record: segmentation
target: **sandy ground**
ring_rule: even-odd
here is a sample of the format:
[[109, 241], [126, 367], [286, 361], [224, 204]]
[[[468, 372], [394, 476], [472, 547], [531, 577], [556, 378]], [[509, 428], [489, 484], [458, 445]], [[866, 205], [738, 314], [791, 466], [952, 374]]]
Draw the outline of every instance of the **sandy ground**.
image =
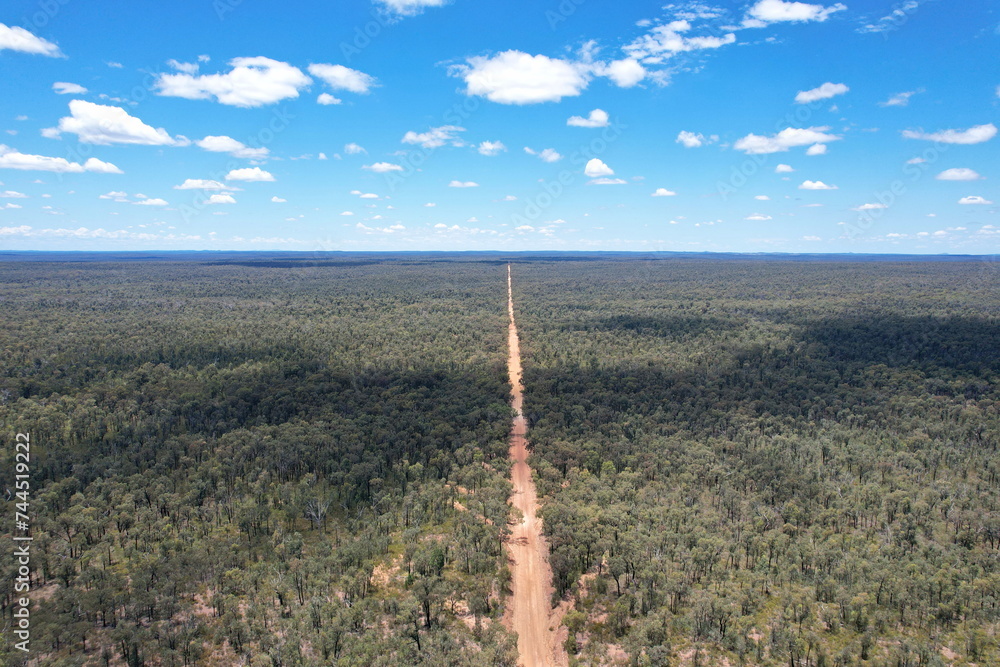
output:
[[507, 545], [512, 576], [512, 596], [505, 618], [505, 624], [517, 633], [520, 664], [524, 667], [561, 667], [569, 663], [557, 636], [558, 617], [550, 604], [552, 589], [552, 575], [548, 560], [548, 551], [542, 529], [542, 521], [537, 515], [538, 506], [536, 490], [527, 461], [527, 424], [522, 411], [523, 394], [518, 334], [514, 318], [510, 266], [508, 265], [509, 356], [508, 365], [512, 394], [512, 406], [516, 413], [511, 434], [509, 454], [514, 464], [511, 477], [513, 493], [509, 501], [523, 514], [523, 520], [514, 527]]

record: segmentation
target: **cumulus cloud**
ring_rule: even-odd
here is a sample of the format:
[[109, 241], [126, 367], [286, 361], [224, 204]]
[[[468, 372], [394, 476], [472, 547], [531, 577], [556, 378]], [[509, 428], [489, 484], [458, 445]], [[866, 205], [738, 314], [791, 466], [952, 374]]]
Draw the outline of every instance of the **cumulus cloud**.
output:
[[400, 165], [387, 162], [377, 162], [370, 165], [365, 165], [361, 168], [377, 173], [386, 173], [390, 172], [403, 171], [403, 167]]
[[623, 47], [624, 51], [633, 59], [646, 63], [659, 63], [678, 53], [707, 49], [714, 49], [736, 42], [735, 34], [730, 32], [720, 36], [705, 36], [687, 37], [683, 34], [690, 31], [693, 25], [687, 20], [679, 20], [653, 27], [649, 32]]
[[527, 154], [539, 157], [539, 158], [545, 162], [552, 163], [559, 161], [563, 156], [554, 149], [550, 148], [546, 148], [540, 151], [535, 151], [529, 147], [525, 147], [524, 150]]
[[321, 105], [327, 106], [332, 105], [339, 105], [343, 101], [328, 93], [321, 93], [317, 98], [317, 103]]
[[89, 158], [83, 165], [85, 171], [98, 173], [119, 174], [123, 174], [124, 172], [114, 164], [100, 160], [96, 158]]
[[276, 196], [272, 196], [270, 200], [271, 202], [276, 203], [286, 203], [287, 199]]
[[351, 143], [345, 144], [344, 149], [345, 154], [365, 154], [368, 152], [363, 147], [356, 143]]
[[186, 179], [182, 184], [173, 186], [174, 189], [183, 190], [232, 190], [232, 187], [215, 180], [197, 179]]
[[606, 63], [596, 63], [593, 70], [595, 74], [609, 78], [618, 86], [624, 88], [630, 88], [641, 82], [647, 75], [646, 69], [635, 58], [627, 58]]
[[157, 206], [167, 206], [168, 202], [160, 198], [147, 198], [142, 200], [133, 202], [132, 203], [136, 205]]
[[214, 99], [222, 104], [241, 107], [256, 107], [274, 103], [285, 99], [298, 97], [300, 90], [313, 81], [299, 69], [287, 63], [264, 57], [235, 57], [228, 63], [232, 69], [228, 73], [196, 76], [187, 73], [161, 74], [154, 85], [159, 95], [195, 99]]
[[268, 182], [276, 180], [271, 173], [256, 167], [231, 170], [225, 177], [225, 180], [232, 180], [252, 182]]
[[567, 119], [567, 126], [590, 128], [597, 128], [609, 126], [609, 117], [608, 113], [601, 109], [593, 109], [586, 118], [579, 116], [573, 116]]
[[0, 198], [28, 198], [28, 195], [20, 192], [9, 190], [5, 190], [7, 191], [0, 192]]
[[63, 55], [57, 45], [35, 35], [29, 31], [19, 26], [9, 26], [0, 22], [0, 52], [4, 49], [26, 53], [54, 57], [59, 57]]
[[809, 156], [823, 155], [827, 153], [827, 144], [815, 144], [807, 148], [806, 155]]
[[449, 187], [458, 188], [466, 188], [479, 187], [478, 183], [471, 181], [466, 181], [452, 180], [448, 185]]
[[230, 194], [226, 193], [219, 194], [212, 194], [204, 203], [212, 205], [219, 204], [235, 204], [236, 202], [235, 198]]
[[848, 86], [841, 83], [836, 84], [827, 82], [816, 88], [806, 91], [799, 91], [795, 98], [795, 102], [801, 104], [806, 104], [821, 100], [828, 99], [846, 93], [850, 90]]
[[195, 142], [195, 144], [207, 151], [214, 152], [224, 152], [240, 158], [261, 159], [267, 157], [270, 151], [265, 147], [253, 148], [249, 147], [237, 140], [225, 135], [211, 135]]
[[452, 125], [447, 125], [429, 129], [427, 132], [419, 133], [409, 130], [402, 139], [402, 142], [408, 144], [419, 145], [424, 148], [433, 149], [449, 144], [453, 146], [460, 147], [465, 145], [463, 141], [457, 136], [457, 132], [464, 132], [465, 128]]
[[487, 156], [494, 156], [507, 150], [506, 146], [501, 141], [482, 141], [477, 148], [477, 149], [480, 154]]
[[593, 185], [617, 185], [628, 184], [625, 180], [618, 178], [612, 178], [603, 177], [599, 178], [596, 178], [588, 182]]
[[326, 83], [333, 90], [345, 90], [360, 94], [367, 94], [377, 83], [375, 78], [363, 72], [340, 65], [324, 64], [310, 64], [308, 68], [309, 73]]
[[775, 169], [775, 173], [790, 173], [796, 171], [790, 165], [784, 164], [778, 164]]
[[86, 88], [76, 83], [62, 82], [54, 82], [51, 88], [58, 94], [84, 94], [88, 92]]
[[965, 130], [949, 129], [932, 133], [927, 133], [921, 130], [904, 130], [901, 135], [905, 138], [926, 140], [949, 144], [975, 144], [982, 143], [991, 139], [997, 134], [997, 127], [990, 123], [988, 124], [974, 126]]
[[651, 196], [656, 197], [664, 197], [675, 196], [676, 192], [661, 187], [656, 189]]
[[806, 180], [799, 186], [799, 189], [808, 190], [833, 190], [840, 189], [835, 185], [828, 185], [821, 181], [814, 181]]
[[811, 4], [800, 2], [786, 2], [782, 0], [760, 0], [751, 7], [746, 18], [743, 23], [744, 27], [763, 27], [771, 23], [782, 22], [796, 22], [825, 21], [833, 13], [847, 9], [846, 5], [837, 3], [828, 7], [818, 4]]
[[871, 210], [877, 210], [886, 209], [887, 205], [880, 203], [866, 203], [856, 207], [852, 208], [852, 210], [860, 212]]
[[705, 142], [705, 138], [703, 134], [686, 131], [680, 131], [676, 139], [676, 143], [681, 143], [684, 147], [689, 148], [701, 147]]
[[766, 195], [758, 195], [753, 198], [760, 201], [770, 201], [770, 197]]
[[756, 213], [746, 217], [745, 220], [752, 221], [764, 221], [771, 220], [773, 216], [762, 214]]
[[988, 200], [981, 196], [976, 195], [972, 195], [961, 198], [957, 203], [964, 205], [991, 205], [994, 203], [992, 201]]
[[466, 95], [480, 96], [497, 103], [522, 105], [546, 102], [557, 102], [566, 97], [578, 96], [589, 84], [588, 67], [566, 60], [512, 50], [508, 50], [490, 57], [480, 56], [469, 58], [466, 65], [455, 66], [451, 70], [452, 75], [461, 77], [466, 82]]
[[57, 128], [50, 128], [42, 133], [53, 139], [63, 132], [77, 134], [80, 142], [103, 145], [118, 144], [181, 146], [189, 144], [188, 140], [182, 137], [172, 137], [164, 128], [153, 128], [137, 118], [130, 115], [120, 107], [101, 105], [81, 100], [72, 100], [69, 104], [70, 116], [61, 118]]
[[123, 173], [117, 166], [92, 157], [82, 164], [72, 162], [60, 157], [53, 157], [22, 153], [5, 145], [0, 144], [0, 169], [34, 170], [61, 173], [81, 173], [86, 171], [119, 174]]
[[734, 142], [734, 148], [749, 154], [765, 154], [788, 151], [790, 148], [825, 143], [838, 140], [842, 137], [828, 133], [829, 127], [821, 126], [822, 127], [799, 128], [787, 128], [771, 136], [766, 136], [750, 134]]
[[608, 165], [598, 158], [593, 158], [586, 163], [584, 172], [587, 177], [595, 178], [611, 176], [615, 173]]
[[983, 178], [979, 173], [969, 168], [952, 168], [943, 171], [936, 176], [938, 180], [961, 181], [968, 181], [979, 180]]

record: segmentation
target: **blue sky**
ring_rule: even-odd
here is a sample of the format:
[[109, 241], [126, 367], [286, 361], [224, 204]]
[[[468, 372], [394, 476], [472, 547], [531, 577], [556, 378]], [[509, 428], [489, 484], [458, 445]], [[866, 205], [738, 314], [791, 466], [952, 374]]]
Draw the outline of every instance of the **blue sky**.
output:
[[7, 0], [0, 12], [0, 249], [565, 250], [996, 253], [1000, 244], [1000, 139], [1000, 8], [994, 1], [896, 0], [813, 4], [779, 0], [611, 3], [605, 0], [361, 0], [332, 3], [213, 0], [160, 3]]

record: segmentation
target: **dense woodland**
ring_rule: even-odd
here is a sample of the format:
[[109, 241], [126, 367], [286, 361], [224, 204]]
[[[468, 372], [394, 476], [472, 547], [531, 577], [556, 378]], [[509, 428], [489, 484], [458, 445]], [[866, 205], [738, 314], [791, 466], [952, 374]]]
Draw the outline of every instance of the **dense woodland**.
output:
[[[493, 257], [445, 260], [0, 263], [0, 428], [0, 473], [5, 487], [12, 477], [14, 432], [30, 430], [33, 444], [34, 598], [32, 656], [38, 665], [435, 665], [515, 667], [517, 645], [500, 621], [510, 582], [502, 545], [511, 518], [507, 500], [506, 262]], [[1000, 390], [1000, 269], [991, 262], [814, 262], [687, 258], [573, 261], [520, 257], [514, 263], [514, 294], [525, 372], [525, 405], [556, 586], [553, 602], [569, 603], [566, 646], [573, 665], [751, 665], [899, 667], [1000, 664]], [[13, 560], [0, 550], [0, 616], [11, 619]], [[23, 665], [6, 630], [0, 638], [0, 664]]]
[[608, 664], [608, 656], [625, 655], [636, 665], [788, 665], [792, 667], [1000, 664], [997, 631], [1000, 618], [1000, 390], [1000, 271], [994, 263], [821, 263], [693, 261], [519, 266], [515, 285], [531, 434], [558, 594], [576, 601], [566, 620], [569, 650], [579, 665]]
[[[514, 666], [516, 641], [499, 624], [509, 580], [502, 545], [508, 519], [506, 441], [511, 416], [505, 372], [506, 295], [501, 289], [501, 264], [446, 265], [357, 263], [214, 265], [199, 263], [0, 264], [3, 442], [13, 443], [13, 432], [30, 430], [33, 444], [34, 598], [42, 603], [32, 618], [32, 655], [43, 665], [426, 665]], [[0, 612], [11, 619], [13, 564], [7, 548], [0, 554]], [[0, 664], [21, 664], [6, 630], [0, 640]], [[2, 451], [3, 485], [11, 484], [13, 444]]]

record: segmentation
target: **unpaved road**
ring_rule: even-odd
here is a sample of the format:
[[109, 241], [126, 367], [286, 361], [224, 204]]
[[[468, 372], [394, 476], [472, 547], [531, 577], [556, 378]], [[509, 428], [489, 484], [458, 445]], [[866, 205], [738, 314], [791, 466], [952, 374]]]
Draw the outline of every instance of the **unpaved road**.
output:
[[511, 268], [508, 264], [509, 357], [508, 362], [509, 377], [512, 388], [512, 406], [515, 412], [510, 441], [509, 455], [513, 463], [511, 478], [513, 489], [510, 503], [522, 512], [523, 520], [514, 527], [507, 545], [512, 577], [512, 595], [504, 623], [518, 634], [519, 664], [523, 667], [563, 667], [568, 661], [555, 630], [560, 621], [549, 603], [552, 590], [552, 575], [548, 560], [548, 551], [542, 530], [542, 520], [537, 516], [538, 502], [531, 470], [527, 463], [528, 454], [526, 437], [527, 425], [522, 411], [523, 393], [518, 335], [514, 315], [512, 292]]

